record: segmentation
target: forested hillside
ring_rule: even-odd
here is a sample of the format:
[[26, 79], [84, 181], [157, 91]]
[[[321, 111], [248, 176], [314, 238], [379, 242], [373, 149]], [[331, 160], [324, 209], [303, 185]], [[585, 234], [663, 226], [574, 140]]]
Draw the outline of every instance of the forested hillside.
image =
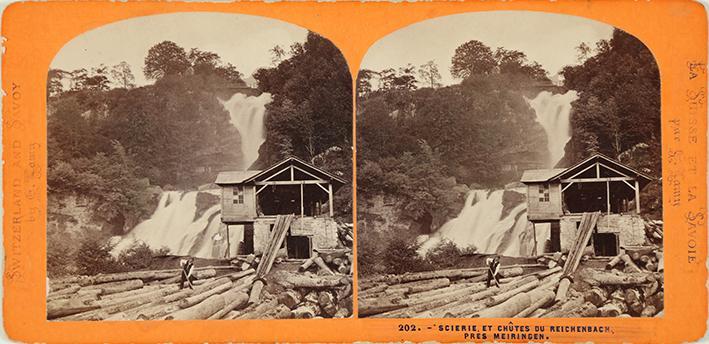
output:
[[[53, 205], [72, 204], [82, 219], [79, 224], [90, 223], [81, 232], [90, 232], [89, 228], [101, 228], [100, 233], [80, 233], [72, 238], [100, 248], [96, 253], [106, 252], [103, 242], [111, 235], [122, 234], [150, 215], [155, 209], [161, 190], [192, 190], [212, 182], [219, 171], [250, 168], [242, 162], [239, 133], [230, 122], [230, 115], [220, 101], [229, 99], [236, 91], [251, 95], [267, 91], [274, 101], [267, 105], [265, 142], [261, 147], [259, 159], [253, 168], [263, 168], [289, 155], [294, 155], [343, 176], [346, 180], [351, 177], [352, 90], [350, 77], [344, 58], [331, 42], [311, 32], [305, 42], [292, 45], [287, 52], [276, 45], [271, 51], [274, 63], [254, 73], [257, 89], [248, 88], [243, 80], [245, 76], [233, 65], [214, 52], [180, 46], [170, 41], [159, 42], [147, 52], [142, 70], [150, 84], [136, 87], [130, 65], [124, 62], [110, 68], [104, 65], [69, 71], [54, 69], [49, 71], [47, 87], [48, 117], [48, 195]], [[78, 245], [68, 243], [61, 224], [77, 220], [57, 218], [60, 227], [47, 229], [52, 257], [74, 256]], [[348, 221], [351, 217], [351, 186], [337, 193], [338, 216]]]
[[[572, 105], [571, 123], [572, 137], [566, 147], [566, 154], [560, 165], [564, 166], [581, 160], [598, 151], [659, 179], [662, 175], [661, 164], [660, 78], [657, 64], [650, 50], [638, 39], [616, 28], [610, 40], [598, 42], [594, 50], [587, 46], [578, 47], [584, 59], [580, 65], [565, 67], [562, 72], [565, 86], [578, 92], [579, 97]], [[642, 195], [641, 203], [652, 215], [661, 217], [662, 199], [660, 183], [652, 183]]]

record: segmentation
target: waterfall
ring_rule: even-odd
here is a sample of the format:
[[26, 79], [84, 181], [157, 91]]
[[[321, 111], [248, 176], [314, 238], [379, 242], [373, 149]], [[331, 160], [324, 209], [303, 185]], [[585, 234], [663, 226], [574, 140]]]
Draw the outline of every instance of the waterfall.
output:
[[518, 190], [471, 190], [468, 195], [465, 204], [457, 217], [444, 224], [439, 230], [424, 241], [418, 250], [419, 254], [424, 255], [431, 249], [439, 245], [442, 241], [447, 240], [452, 242], [461, 249], [467, 249], [474, 246], [478, 253], [493, 254], [501, 254], [509, 256], [526, 256], [532, 252], [528, 240], [523, 240], [532, 234], [528, 230], [528, 224], [526, 214], [526, 201], [507, 209], [508, 213], [502, 213], [505, 209], [503, 198], [505, 192], [513, 192], [526, 193], [526, 191]]
[[241, 139], [241, 149], [243, 156], [243, 163], [244, 169], [248, 169], [257, 159], [260, 146], [265, 142], [265, 128], [264, 124], [265, 116], [265, 106], [273, 100], [269, 93], [263, 93], [256, 97], [247, 95], [240, 93], [235, 93], [228, 101], [220, 101], [224, 107], [230, 114], [230, 122], [236, 128], [240, 135]]
[[[201, 215], [197, 216], [197, 191], [184, 192], [178, 191], [167, 191], [162, 194], [157, 207], [150, 218], [140, 223], [124, 236], [115, 238], [116, 244], [111, 252], [116, 255], [138, 242], [142, 242], [154, 249], [168, 248], [170, 254], [179, 255], [189, 255], [204, 258], [218, 258], [223, 257], [226, 246], [226, 227], [221, 223], [220, 214], [220, 205], [216, 203], [207, 208]], [[229, 237], [232, 244], [230, 248], [231, 256], [235, 255], [238, 248], [238, 244], [243, 238], [243, 226], [230, 226]], [[218, 195], [219, 191], [201, 191]]]
[[576, 91], [569, 91], [564, 94], [554, 94], [548, 91], [542, 91], [533, 99], [528, 99], [529, 105], [534, 109], [537, 118], [537, 122], [541, 124], [547, 134], [548, 144], [548, 148], [550, 155], [550, 163], [549, 167], [554, 167], [564, 155], [564, 151], [566, 144], [571, 137], [570, 128], [570, 119], [571, 103], [578, 98]]

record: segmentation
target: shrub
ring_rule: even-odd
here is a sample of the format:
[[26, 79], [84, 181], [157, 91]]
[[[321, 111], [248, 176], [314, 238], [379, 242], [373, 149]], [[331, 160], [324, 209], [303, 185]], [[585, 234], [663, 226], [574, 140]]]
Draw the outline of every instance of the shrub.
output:
[[426, 261], [420, 257], [416, 251], [416, 246], [401, 240], [392, 240], [387, 246], [383, 256], [384, 263], [387, 273], [400, 274], [407, 272], [416, 272], [428, 270], [428, 265]]
[[78, 273], [86, 275], [94, 275], [100, 273], [107, 273], [119, 271], [119, 267], [115, 259], [111, 256], [110, 251], [112, 247], [105, 240], [101, 240], [93, 236], [88, 236], [82, 240], [79, 246], [75, 260], [75, 264], [78, 270]]
[[432, 268], [437, 269], [450, 268], [456, 266], [463, 253], [452, 241], [445, 240], [429, 251], [426, 255], [426, 260]]
[[139, 242], [134, 244], [120, 253], [117, 259], [117, 263], [121, 270], [126, 271], [132, 271], [145, 270], [151, 267], [153, 256], [153, 252], [149, 246], [143, 242]]
[[71, 274], [73, 269], [73, 253], [70, 244], [66, 239], [61, 237], [61, 235], [53, 233], [48, 235], [47, 242], [47, 273], [49, 277], [57, 277]]

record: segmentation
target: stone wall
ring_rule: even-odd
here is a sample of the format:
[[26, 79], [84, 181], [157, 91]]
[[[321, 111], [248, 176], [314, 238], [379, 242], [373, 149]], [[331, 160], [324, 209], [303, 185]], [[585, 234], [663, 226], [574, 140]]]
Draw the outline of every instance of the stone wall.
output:
[[[336, 222], [332, 219], [328, 217], [296, 217], [291, 225], [290, 235], [295, 236], [311, 236], [312, 244], [313, 249], [321, 249], [336, 248], [338, 245], [338, 228]], [[270, 239], [271, 226], [275, 223], [275, 219], [259, 219], [254, 222], [254, 253], [258, 255], [263, 253], [267, 246]]]
[[[632, 246], [643, 245], [645, 242], [645, 226], [644, 221], [640, 216], [633, 214], [612, 214], [608, 215], [601, 215], [597, 224], [598, 233], [614, 233], [618, 234], [620, 246]], [[580, 221], [580, 216], [561, 217], [560, 226], [561, 247], [562, 251], [568, 251], [576, 239], [577, 225]]]

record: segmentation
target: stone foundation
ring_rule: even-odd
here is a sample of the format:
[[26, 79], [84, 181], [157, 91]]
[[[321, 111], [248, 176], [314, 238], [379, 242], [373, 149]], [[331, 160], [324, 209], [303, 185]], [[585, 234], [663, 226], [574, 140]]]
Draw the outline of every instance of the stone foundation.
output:
[[[335, 248], [338, 246], [338, 228], [336, 223], [332, 218], [326, 217], [296, 217], [292, 223], [289, 235], [294, 236], [307, 236], [311, 238], [312, 246], [313, 250]], [[254, 223], [254, 253], [258, 255], [263, 253], [267, 246], [270, 239], [271, 226], [275, 223], [275, 218], [257, 219]], [[285, 244], [282, 252], [278, 253], [285, 255]]]

